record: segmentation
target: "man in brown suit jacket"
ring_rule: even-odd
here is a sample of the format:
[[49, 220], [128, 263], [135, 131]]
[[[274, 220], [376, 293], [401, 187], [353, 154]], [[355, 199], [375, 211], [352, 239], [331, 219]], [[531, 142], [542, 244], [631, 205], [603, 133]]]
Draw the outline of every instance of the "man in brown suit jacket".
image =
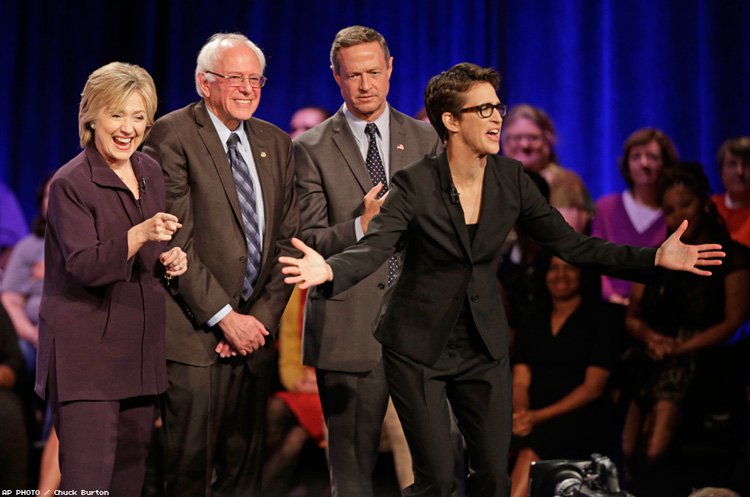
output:
[[294, 190], [291, 140], [283, 131], [252, 116], [259, 103], [265, 65], [262, 51], [241, 34], [216, 34], [205, 44], [198, 57], [195, 80], [202, 101], [168, 114], [157, 121], [143, 150], [161, 162], [166, 184], [168, 209], [184, 220], [180, 238], [172, 240], [187, 252], [191, 269], [189, 277], [180, 278], [178, 294], [167, 302], [167, 351], [169, 384], [164, 413], [167, 496], [258, 496], [260, 477], [260, 453], [268, 385], [267, 375], [273, 368], [274, 339], [278, 322], [291, 290], [283, 284], [277, 260], [280, 255], [293, 252], [289, 240], [297, 232], [298, 212]]
[[[390, 107], [387, 102], [392, 61], [385, 39], [375, 30], [360, 26], [352, 26], [342, 30], [336, 35], [331, 52], [331, 69], [346, 103], [335, 115], [294, 140], [298, 192], [300, 199], [301, 238], [322, 254], [331, 256], [354, 244], [366, 231], [370, 219], [378, 213], [390, 175], [427, 154], [435, 154], [440, 147], [438, 136], [429, 125], [411, 118]], [[381, 428], [388, 403], [388, 390], [383, 369], [381, 345], [373, 338], [373, 325], [389, 283], [388, 264], [383, 264], [377, 271], [349, 291], [329, 300], [312, 298], [307, 301], [304, 335], [303, 363], [316, 368], [320, 395], [328, 432], [328, 459], [333, 497], [373, 497], [372, 475], [379, 446]], [[366, 127], [377, 125], [374, 138], [384, 170], [381, 178], [373, 180], [367, 164], [372, 159]]]

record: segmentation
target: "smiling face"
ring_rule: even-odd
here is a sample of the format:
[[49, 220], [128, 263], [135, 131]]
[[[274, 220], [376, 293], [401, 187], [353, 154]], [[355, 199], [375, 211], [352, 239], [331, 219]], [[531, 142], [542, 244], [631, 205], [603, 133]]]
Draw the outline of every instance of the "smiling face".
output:
[[[221, 122], [231, 130], [235, 130], [239, 126], [240, 122], [251, 118], [259, 105], [261, 94], [261, 88], [255, 88], [251, 86], [249, 81], [246, 77], [238, 88], [230, 86], [228, 81], [218, 76], [209, 76], [205, 73], [198, 73], [197, 81], [203, 93], [206, 104], [213, 114], [217, 116]], [[223, 75], [236, 74], [247, 76], [262, 76], [261, 65], [257, 56], [250, 47], [243, 43], [237, 42], [225, 42], [227, 46], [222, 46], [216, 65], [209, 70]]]
[[371, 122], [378, 118], [385, 110], [392, 67], [392, 57], [387, 61], [380, 43], [373, 41], [342, 48], [338, 53], [339, 71], [332, 67], [334, 78], [339, 86], [347, 107], [350, 112], [361, 119]]
[[[483, 118], [475, 111], [460, 113], [457, 117], [447, 112], [443, 114], [443, 121], [449, 132], [447, 145], [451, 147], [465, 147], [474, 155], [481, 157], [499, 152], [500, 134], [503, 120], [497, 108], [493, 110], [489, 118]], [[500, 103], [494, 87], [490, 83], [482, 82], [473, 85], [463, 95], [463, 108], [474, 107], [489, 103], [494, 105]]]
[[642, 187], [651, 187], [655, 186], [661, 173], [663, 165], [661, 148], [659, 144], [655, 139], [645, 144], [632, 147], [628, 155], [628, 165], [631, 179], [635, 188]]
[[516, 118], [507, 126], [503, 141], [503, 151], [504, 155], [519, 161], [526, 167], [537, 172], [547, 166], [550, 161], [551, 149], [549, 144], [545, 138], [542, 129], [530, 119], [523, 117]]
[[581, 285], [581, 270], [578, 268], [556, 257], [553, 257], [547, 271], [545, 281], [552, 300], [568, 300], [579, 296]]
[[137, 92], [133, 92], [120, 109], [102, 109], [93, 121], [95, 146], [98, 151], [105, 159], [111, 167], [117, 168], [127, 165], [130, 158], [140, 145], [143, 140], [147, 125], [147, 112], [143, 97]]

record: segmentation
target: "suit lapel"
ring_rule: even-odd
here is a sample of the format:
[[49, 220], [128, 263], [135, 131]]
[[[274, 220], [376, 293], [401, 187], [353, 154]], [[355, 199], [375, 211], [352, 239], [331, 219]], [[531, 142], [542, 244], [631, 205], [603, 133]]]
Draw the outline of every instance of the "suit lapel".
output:
[[390, 137], [389, 160], [389, 170], [390, 176], [407, 165], [406, 155], [406, 148], [411, 144], [407, 143], [405, 130], [403, 116], [393, 111], [389, 105], [390, 119]]
[[463, 211], [459, 203], [455, 203], [451, 197], [450, 193], [452, 185], [452, 179], [447, 159], [447, 154], [444, 152], [432, 160], [437, 161], [437, 168], [439, 177], [440, 191], [443, 202], [447, 212], [457, 234], [463, 250], [467, 258], [471, 261], [471, 246], [466, 227]]
[[240, 206], [233, 177], [227, 155], [205, 107], [205, 103], [202, 101], [195, 106], [194, 115], [198, 128], [198, 133], [212, 159], [213, 164], [226, 196], [231, 206], [236, 221], [239, 227], [243, 226]]
[[367, 193], [373, 186], [360, 151], [357, 145], [356, 140], [347, 122], [342, 110], [340, 109], [334, 116], [332, 120], [332, 139], [339, 151], [341, 155], [362, 189], [362, 193]]

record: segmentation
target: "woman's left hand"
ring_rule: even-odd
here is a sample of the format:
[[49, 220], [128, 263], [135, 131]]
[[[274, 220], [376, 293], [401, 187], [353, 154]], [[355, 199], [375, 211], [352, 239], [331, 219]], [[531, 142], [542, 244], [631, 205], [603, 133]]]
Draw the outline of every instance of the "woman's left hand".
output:
[[187, 254], [179, 247], [172, 247], [174, 248], [160, 254], [160, 262], [165, 268], [165, 272], [168, 277], [175, 277], [184, 274], [187, 270]]

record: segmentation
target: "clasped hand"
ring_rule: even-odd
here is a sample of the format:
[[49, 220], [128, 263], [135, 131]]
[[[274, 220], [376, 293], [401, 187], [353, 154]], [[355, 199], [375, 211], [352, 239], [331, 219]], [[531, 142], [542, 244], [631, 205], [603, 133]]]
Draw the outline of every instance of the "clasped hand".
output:
[[223, 358], [239, 355], [244, 356], [257, 350], [261, 347], [265, 345], [265, 338], [269, 333], [261, 322], [251, 315], [244, 315], [233, 310], [219, 322], [218, 326], [222, 330], [224, 338], [220, 340], [215, 348], [215, 352]]

